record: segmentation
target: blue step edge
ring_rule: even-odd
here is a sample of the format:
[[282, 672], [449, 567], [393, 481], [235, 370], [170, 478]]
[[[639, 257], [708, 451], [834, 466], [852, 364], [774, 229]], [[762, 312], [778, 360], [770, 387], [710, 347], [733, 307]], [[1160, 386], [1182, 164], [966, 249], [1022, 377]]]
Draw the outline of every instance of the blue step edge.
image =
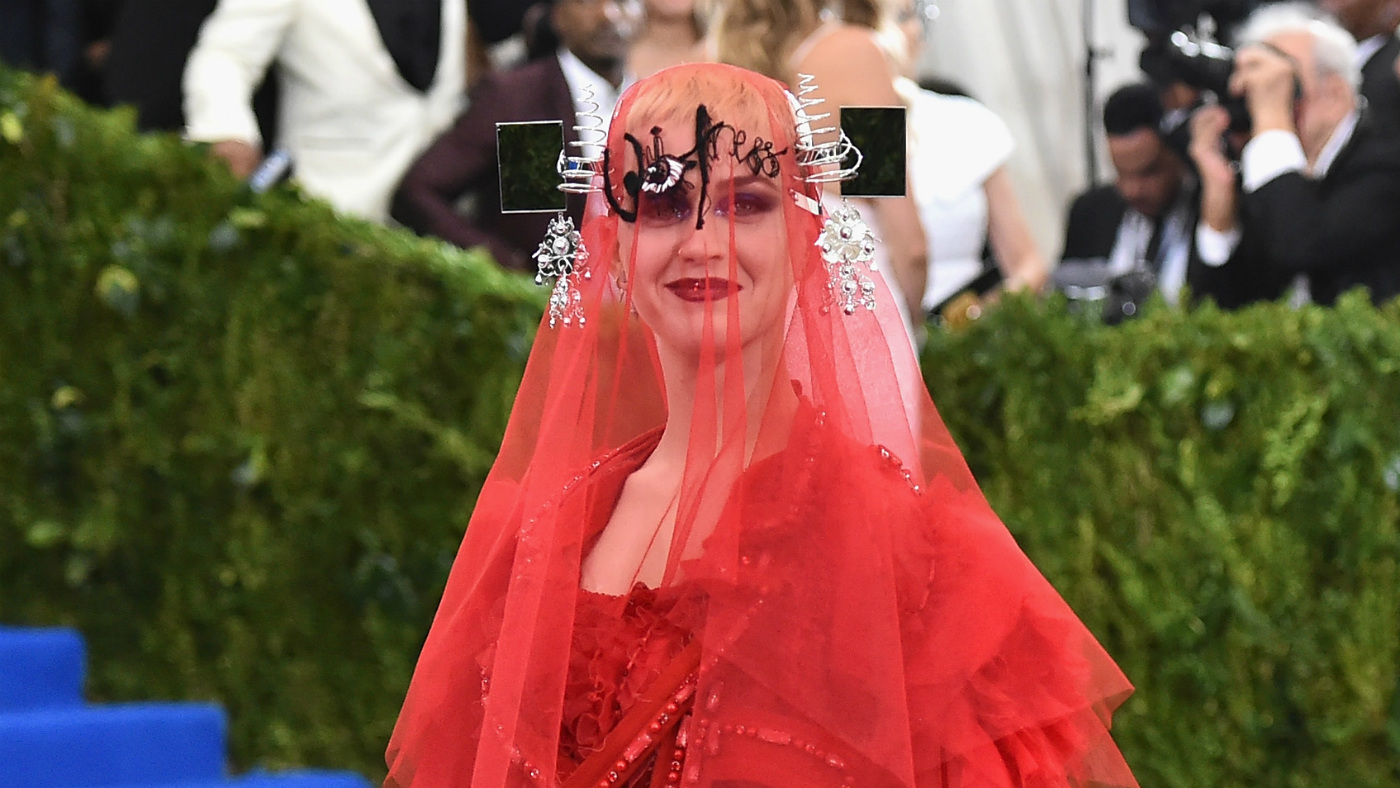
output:
[[258, 770], [239, 776], [210, 781], [154, 786], [125, 786], [121, 788], [374, 788], [368, 779], [354, 772], [301, 769], [289, 771], [270, 772]]
[[202, 703], [151, 703], [106, 705], [0, 714], [0, 788], [96, 788], [100, 786], [152, 786], [223, 779], [226, 771], [226, 717], [220, 705]]
[[75, 706], [81, 705], [86, 662], [86, 649], [81, 635], [73, 629], [12, 627], [0, 625], [0, 712]]
[[308, 770], [298, 770], [286, 772], [251, 772], [234, 779], [222, 788], [374, 788], [369, 780], [359, 774], [346, 771]]
[[0, 788], [375, 788], [368, 779], [354, 772], [307, 769], [275, 772], [257, 770], [238, 776], [228, 777], [225, 764], [227, 720], [223, 707], [209, 703], [141, 703], [86, 705], [83, 699], [87, 654], [82, 634], [70, 628], [0, 626]]

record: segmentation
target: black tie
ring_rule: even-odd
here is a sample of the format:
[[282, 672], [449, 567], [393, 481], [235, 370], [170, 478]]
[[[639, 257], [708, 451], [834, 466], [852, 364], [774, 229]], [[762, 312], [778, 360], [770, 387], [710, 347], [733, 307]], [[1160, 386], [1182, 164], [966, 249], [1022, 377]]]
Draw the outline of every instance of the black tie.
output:
[[1145, 252], [1145, 262], [1148, 268], [1155, 273], [1160, 271], [1161, 246], [1164, 234], [1164, 229], [1167, 223], [1164, 216], [1154, 220], [1152, 234]]

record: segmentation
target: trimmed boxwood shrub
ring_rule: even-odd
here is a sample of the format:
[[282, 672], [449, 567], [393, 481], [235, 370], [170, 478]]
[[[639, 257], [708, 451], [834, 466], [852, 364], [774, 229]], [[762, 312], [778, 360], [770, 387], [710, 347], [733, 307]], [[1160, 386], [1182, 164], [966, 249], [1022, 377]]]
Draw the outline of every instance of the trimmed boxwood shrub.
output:
[[[345, 218], [287, 188], [254, 198], [200, 151], [169, 137], [135, 135], [129, 113], [92, 112], [44, 81], [0, 72], [0, 600], [0, 621], [79, 626], [91, 643], [90, 694], [97, 699], [204, 698], [229, 706], [236, 765], [330, 765], [382, 776], [381, 753], [473, 501], [494, 455], [543, 303], [544, 292], [486, 259]], [[1396, 786], [1400, 773], [1400, 303], [1379, 310], [1357, 296], [1330, 310], [1268, 305], [1237, 313], [1156, 309], [1116, 329], [1081, 319], [1060, 303], [1010, 299], [966, 329], [933, 333], [923, 360], [931, 390], [989, 498], [1028, 551], [1140, 688], [1116, 721], [1117, 738], [1145, 786]]]
[[91, 645], [90, 693], [98, 699], [205, 698], [223, 701], [232, 715], [232, 750], [239, 765], [321, 764], [381, 772], [383, 747], [478, 488], [493, 460], [545, 296], [527, 279], [504, 273], [487, 258], [335, 216], [287, 189], [255, 199], [204, 153], [168, 136], [137, 136], [129, 114], [88, 111], [48, 82], [0, 75], [0, 544], [0, 621], [78, 625]]
[[930, 390], [989, 499], [1030, 555], [1102, 641], [1139, 689], [1115, 721], [1115, 734], [1144, 786], [1400, 786], [1400, 376], [1400, 300], [1378, 311], [1358, 292], [1331, 309], [1265, 305], [1230, 314], [1209, 307], [1186, 313], [1158, 306], [1143, 318], [1112, 328], [1080, 319], [1058, 301], [1045, 305], [1012, 299], [964, 331], [934, 334], [923, 361]]

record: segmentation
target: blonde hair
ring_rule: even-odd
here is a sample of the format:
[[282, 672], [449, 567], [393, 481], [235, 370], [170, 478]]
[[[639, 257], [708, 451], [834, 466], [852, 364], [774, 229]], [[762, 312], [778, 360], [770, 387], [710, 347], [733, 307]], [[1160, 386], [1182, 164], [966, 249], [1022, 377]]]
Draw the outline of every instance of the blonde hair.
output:
[[796, 119], [787, 93], [781, 85], [720, 65], [683, 64], [666, 69], [654, 76], [636, 84], [624, 102], [620, 101], [609, 132], [610, 146], [617, 157], [614, 164], [623, 165], [628, 151], [622, 143], [623, 135], [636, 128], [653, 126], [664, 120], [682, 120], [693, 123], [695, 108], [706, 104], [715, 121], [722, 121], [775, 144], [780, 148], [791, 147], [797, 138]]
[[879, 30], [886, 15], [884, 0], [845, 0], [832, 7], [822, 0], [729, 0], [721, 4], [715, 22], [711, 27], [718, 61], [740, 66], [782, 81], [791, 80], [789, 58], [798, 45], [822, 24], [824, 11], [830, 10], [843, 22]]

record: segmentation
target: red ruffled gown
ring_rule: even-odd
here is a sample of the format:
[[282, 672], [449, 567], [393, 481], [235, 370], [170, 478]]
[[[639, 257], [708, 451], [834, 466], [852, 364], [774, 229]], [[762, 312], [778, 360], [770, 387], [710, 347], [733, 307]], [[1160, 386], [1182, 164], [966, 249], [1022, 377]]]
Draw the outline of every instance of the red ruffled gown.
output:
[[[1136, 785], [1108, 733], [1111, 711], [1131, 688], [1049, 586], [980, 501], [946, 485], [914, 496], [897, 460], [879, 448], [844, 447], [856, 455], [831, 467], [850, 469], [853, 462], [876, 470], [864, 480], [885, 480], [884, 488], [869, 491], [900, 516], [929, 524], [898, 549], [903, 672], [913, 773], [919, 788], [1066, 788], [1085, 775], [1106, 778], [1103, 785]], [[578, 765], [601, 749], [605, 737], [697, 633], [704, 633], [708, 600], [699, 582], [658, 589], [637, 584], [625, 598], [579, 590], [559, 743], [559, 779], [564, 783]], [[785, 788], [789, 786], [860, 788], [838, 742], [808, 715], [786, 713], [766, 700], [767, 688], [729, 679], [731, 693], [755, 699], [737, 720], [712, 731], [709, 756], [724, 748], [730, 764], [740, 764], [733, 778], [709, 783], [733, 788]], [[649, 454], [655, 436], [621, 451], [596, 471], [590, 486], [589, 531], [595, 539], [608, 520], [626, 478]], [[754, 466], [747, 499], [755, 519], [765, 519], [786, 496], [767, 485], [791, 482], [777, 460]], [[780, 529], [761, 538], [766, 552], [800, 551], [800, 542], [817, 535]], [[653, 786], [654, 765], [634, 776], [625, 786]], [[846, 697], [839, 703], [857, 720], [864, 706], [860, 697]], [[802, 665], [801, 649], [783, 658]], [[818, 639], [791, 638], [809, 649]], [[783, 622], [770, 619], [769, 632]]]
[[[704, 603], [700, 596], [682, 585], [657, 591], [638, 584], [625, 599], [580, 590], [560, 737], [560, 776], [566, 778], [581, 762], [601, 749], [607, 734], [635, 704], [642, 693], [683, 649], [703, 621]], [[653, 769], [646, 768], [632, 781], [632, 785], [649, 785]]]

